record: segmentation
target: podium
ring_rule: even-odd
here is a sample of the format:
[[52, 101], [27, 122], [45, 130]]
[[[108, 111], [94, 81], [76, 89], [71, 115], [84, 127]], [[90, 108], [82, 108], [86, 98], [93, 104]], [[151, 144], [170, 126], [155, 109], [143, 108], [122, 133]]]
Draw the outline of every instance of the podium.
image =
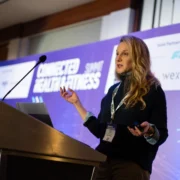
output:
[[94, 150], [87, 145], [76, 140], [56, 130], [34, 118], [21, 112], [14, 108], [0, 101], [0, 180], [69, 180], [89, 180], [91, 179], [94, 167], [96, 167], [102, 162], [106, 161], [106, 156]]

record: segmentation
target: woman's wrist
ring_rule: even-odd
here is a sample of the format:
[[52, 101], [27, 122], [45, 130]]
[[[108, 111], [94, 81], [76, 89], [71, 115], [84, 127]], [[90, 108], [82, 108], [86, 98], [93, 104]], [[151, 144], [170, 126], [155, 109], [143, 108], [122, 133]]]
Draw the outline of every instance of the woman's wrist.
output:
[[76, 101], [72, 103], [74, 104], [72, 105], [77, 106], [81, 105], [81, 103], [79, 99]]
[[152, 137], [154, 135], [155, 131], [155, 130], [150, 124], [148, 131], [143, 135], [146, 137]]
[[87, 111], [86, 110], [81, 103], [80, 100], [77, 100], [77, 101], [73, 103], [74, 107], [76, 108], [80, 115], [83, 120], [84, 121], [86, 117]]

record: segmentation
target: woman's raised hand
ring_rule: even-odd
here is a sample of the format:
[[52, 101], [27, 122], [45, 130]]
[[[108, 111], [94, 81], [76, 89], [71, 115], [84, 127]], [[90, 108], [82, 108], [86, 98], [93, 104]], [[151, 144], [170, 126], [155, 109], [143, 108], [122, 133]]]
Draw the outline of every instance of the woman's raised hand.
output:
[[61, 86], [60, 88], [60, 95], [67, 101], [73, 104], [77, 103], [79, 101], [79, 97], [77, 96], [76, 92], [69, 88], [68, 87], [69, 93], [64, 86], [63, 89]]

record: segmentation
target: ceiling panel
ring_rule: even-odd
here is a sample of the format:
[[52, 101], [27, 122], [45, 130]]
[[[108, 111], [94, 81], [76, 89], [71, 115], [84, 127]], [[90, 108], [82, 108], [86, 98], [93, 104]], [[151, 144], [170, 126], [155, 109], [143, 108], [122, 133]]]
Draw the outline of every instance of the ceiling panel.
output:
[[16, 24], [26, 22], [37, 19], [41, 17], [56, 13], [65, 10], [84, 4], [94, 1], [95, 0], [9, 0], [8, 2], [1, 4], [0, 5], [0, 29]]

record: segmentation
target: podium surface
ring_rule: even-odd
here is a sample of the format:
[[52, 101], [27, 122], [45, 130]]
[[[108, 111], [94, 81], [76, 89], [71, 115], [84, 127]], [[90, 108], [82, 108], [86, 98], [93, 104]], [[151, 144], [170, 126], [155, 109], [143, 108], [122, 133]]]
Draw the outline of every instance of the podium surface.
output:
[[[68, 179], [72, 179], [72, 177], [80, 179], [89, 179], [89, 176], [83, 178], [79, 176], [86, 172], [92, 173], [92, 169], [100, 163], [106, 161], [106, 156], [98, 152], [91, 148], [87, 145], [76, 140], [56, 130], [34, 118], [21, 112], [14, 108], [0, 101], [0, 149], [1, 153], [0, 170], [0, 179], [5, 180], [11, 180], [10, 174], [14, 174], [13, 178], [15, 179], [15, 175], [20, 180], [21, 178], [21, 173], [24, 172], [29, 173], [29, 176], [27, 177], [22, 176], [22, 178], [27, 179], [27, 180], [36, 176], [40, 178], [47, 179], [59, 179], [59, 178], [63, 179], [62, 174], [64, 173], [64, 178]], [[42, 174], [42, 170], [46, 175], [41, 177]], [[64, 172], [66, 171], [70, 172], [67, 174]], [[33, 177], [30, 177], [30, 174], [34, 176]], [[73, 176], [73, 174], [76, 170], [76, 172]], [[18, 174], [18, 170], [19, 172], [19, 177]]]

